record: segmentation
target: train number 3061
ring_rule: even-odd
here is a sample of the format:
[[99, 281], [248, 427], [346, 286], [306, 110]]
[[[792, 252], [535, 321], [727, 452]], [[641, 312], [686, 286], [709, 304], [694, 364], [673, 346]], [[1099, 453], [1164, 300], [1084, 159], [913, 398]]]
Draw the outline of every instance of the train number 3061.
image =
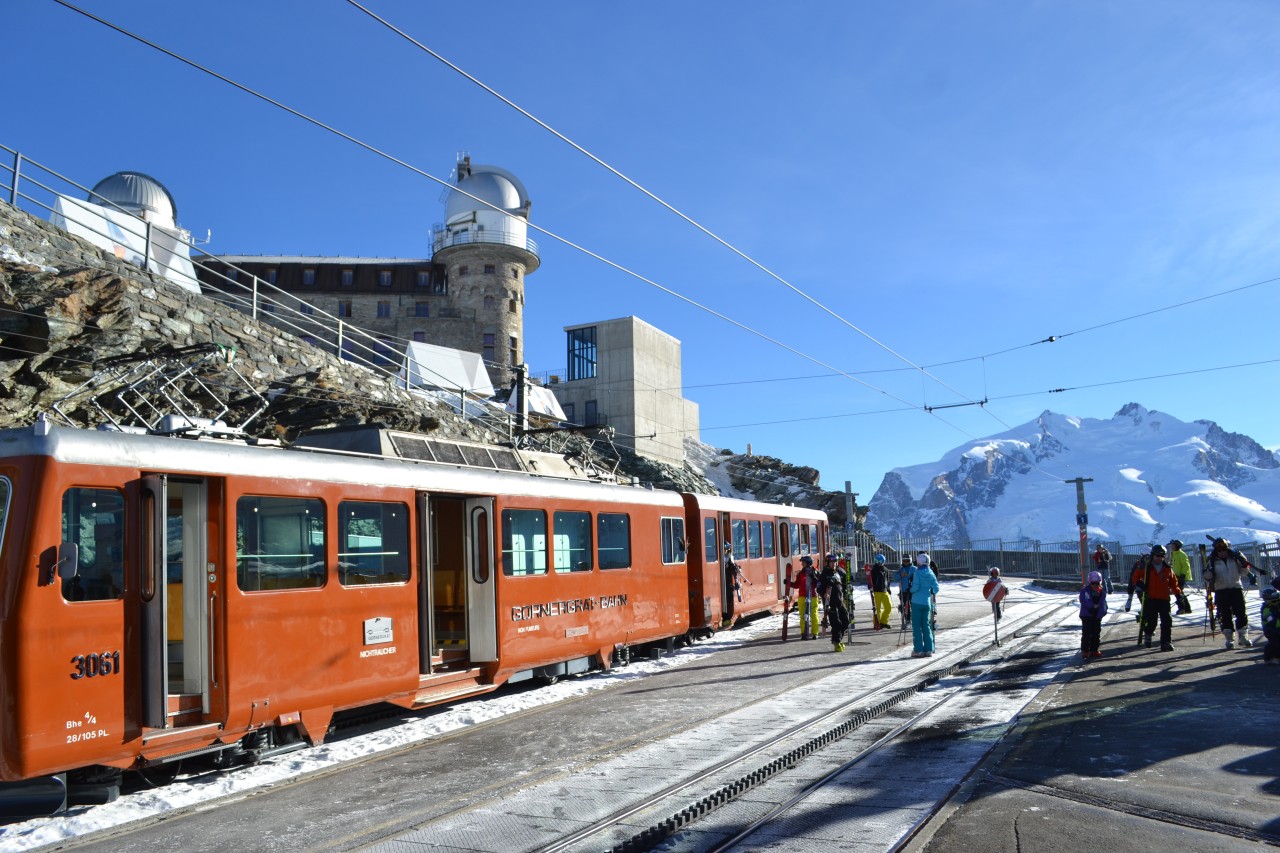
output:
[[74, 670], [69, 674], [73, 680], [118, 674], [120, 670], [120, 651], [105, 651], [101, 653], [75, 656], [70, 659]]

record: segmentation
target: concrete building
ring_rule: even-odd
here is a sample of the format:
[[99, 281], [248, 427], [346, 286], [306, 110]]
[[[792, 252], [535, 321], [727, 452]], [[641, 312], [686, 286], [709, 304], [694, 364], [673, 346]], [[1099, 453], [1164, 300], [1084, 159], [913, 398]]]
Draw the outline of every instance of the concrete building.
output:
[[[294, 256], [227, 255], [202, 259], [196, 266], [202, 287], [243, 294], [257, 277], [261, 293], [274, 293], [262, 283], [287, 292], [284, 306], [267, 305], [263, 313], [269, 321], [272, 311], [325, 312], [375, 337], [389, 365], [402, 358], [408, 343], [413, 341], [477, 353], [484, 359], [490, 377], [498, 388], [510, 387], [514, 366], [524, 360], [523, 332], [524, 278], [540, 266], [537, 246], [527, 235], [530, 201], [522, 182], [508, 171], [493, 166], [473, 165], [467, 156], [457, 164], [456, 183], [445, 202], [445, 221], [434, 226], [431, 259]], [[338, 348], [336, 332], [310, 329], [301, 336], [311, 344]], [[298, 324], [280, 319], [276, 324], [296, 332]]]
[[560, 402], [568, 422], [612, 427], [616, 430], [615, 442], [648, 457], [678, 465], [684, 461], [684, 436], [699, 436], [699, 414], [697, 404], [682, 397], [681, 341], [634, 316], [611, 320], [566, 327], [568, 364], [563, 376], [554, 377], [548, 386]]

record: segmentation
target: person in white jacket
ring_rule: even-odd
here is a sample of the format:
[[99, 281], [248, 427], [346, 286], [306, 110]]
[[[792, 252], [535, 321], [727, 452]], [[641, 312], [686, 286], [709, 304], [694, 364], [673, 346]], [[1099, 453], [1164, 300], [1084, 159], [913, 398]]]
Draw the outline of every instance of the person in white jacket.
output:
[[1249, 563], [1242, 553], [1232, 548], [1230, 542], [1220, 537], [1213, 541], [1213, 549], [1205, 568], [1205, 587], [1213, 589], [1217, 608], [1218, 620], [1225, 637], [1225, 649], [1233, 649], [1236, 641], [1243, 647], [1253, 646], [1248, 636], [1248, 618], [1245, 605], [1243, 578], [1248, 573]]

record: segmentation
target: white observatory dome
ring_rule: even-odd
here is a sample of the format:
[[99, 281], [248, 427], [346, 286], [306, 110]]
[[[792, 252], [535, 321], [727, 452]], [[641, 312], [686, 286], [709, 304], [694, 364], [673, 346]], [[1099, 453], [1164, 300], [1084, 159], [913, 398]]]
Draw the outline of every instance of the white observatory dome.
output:
[[[526, 217], [529, 200], [523, 184], [511, 173], [498, 167], [482, 165], [470, 166], [470, 174], [461, 178], [457, 185], [459, 189], [504, 211]], [[482, 211], [493, 213], [492, 209], [457, 191], [450, 191], [446, 206], [446, 223], [451, 223], [460, 217], [471, 217], [474, 213]]]
[[120, 171], [102, 180], [94, 187], [88, 200], [92, 203], [103, 204], [103, 199], [156, 225], [176, 230], [176, 205], [171, 194], [160, 182], [143, 173], [134, 171]]

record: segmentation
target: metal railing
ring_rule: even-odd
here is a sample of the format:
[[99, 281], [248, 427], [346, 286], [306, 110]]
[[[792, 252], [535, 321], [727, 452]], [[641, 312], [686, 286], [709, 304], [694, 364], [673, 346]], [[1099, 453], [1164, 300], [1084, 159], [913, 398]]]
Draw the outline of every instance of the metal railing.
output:
[[509, 245], [524, 249], [534, 256], [538, 255], [537, 243], [532, 239], [507, 230], [491, 229], [473, 229], [451, 232], [442, 224], [436, 224], [433, 228], [432, 237], [433, 251], [460, 245], [483, 244]]
[[[188, 243], [192, 253], [216, 262], [235, 272], [235, 277], [220, 273], [201, 263], [204, 273], [218, 282], [202, 292], [204, 296], [288, 332], [348, 362], [369, 370], [392, 386], [410, 390], [411, 380], [403, 355], [410, 340], [372, 334], [308, 302], [306, 314], [298, 308], [305, 300]], [[139, 266], [146, 270], [153, 255], [151, 244], [152, 224], [78, 183], [11, 148], [0, 143], [0, 150], [11, 156], [12, 165], [0, 162], [0, 178], [9, 178], [0, 188], [10, 205], [43, 220], [50, 218], [59, 196], [89, 198], [96, 204], [137, 220], [146, 240], [145, 258]], [[468, 389], [445, 385], [446, 390], [461, 397], [464, 415], [469, 410], [466, 401], [481, 402], [485, 399]], [[59, 214], [109, 241], [114, 236], [78, 220], [70, 209]], [[511, 418], [505, 416], [505, 422], [491, 425], [511, 432]], [[432, 371], [419, 365], [418, 371]], [[397, 349], [394, 359], [387, 357]]]

